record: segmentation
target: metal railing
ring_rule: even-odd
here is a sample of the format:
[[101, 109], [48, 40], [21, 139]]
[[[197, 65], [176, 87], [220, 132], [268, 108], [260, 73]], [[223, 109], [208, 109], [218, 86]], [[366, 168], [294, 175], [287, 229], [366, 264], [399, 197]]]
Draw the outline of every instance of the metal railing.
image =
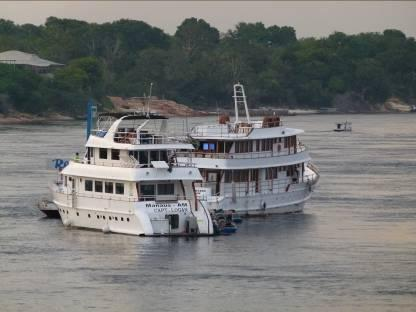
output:
[[[217, 153], [199, 152], [201, 151], [195, 152], [191, 152], [192, 157], [199, 158], [223, 159], [254, 159], [265, 158], [286, 156], [291, 155], [295, 155], [299, 153], [304, 152], [308, 150], [306, 146], [302, 144], [298, 144], [296, 148], [296, 152], [292, 147], [291, 149], [285, 148], [279, 152], [277, 151], [262, 151], [258, 152], [236, 153]], [[180, 157], [189, 157], [182, 154], [184, 153], [179, 152], [176, 154]]]
[[[277, 194], [300, 191], [308, 190], [307, 185], [312, 184], [318, 179], [318, 175], [305, 175], [299, 179], [288, 177], [280, 181], [276, 179], [270, 180], [265, 180], [257, 182], [256, 181], [236, 182], [226, 183], [222, 182], [220, 183], [221, 191], [220, 193], [209, 195], [213, 197], [221, 195], [228, 198], [231, 197], [244, 197], [249, 195], [268, 194]], [[216, 182], [203, 182], [195, 184], [196, 187], [209, 188], [214, 191], [216, 187]], [[202, 197], [206, 196], [201, 194]]]
[[[142, 195], [138, 197], [136, 196], [128, 196], [121, 194], [108, 193], [102, 192], [104, 193], [90, 192], [75, 192], [76, 197], [81, 198], [101, 199], [128, 202], [139, 202], [146, 201], [165, 202], [169, 202], [183, 200], [188, 200], [190, 199], [183, 195]], [[65, 189], [61, 188], [59, 189], [54, 189], [53, 192], [69, 196], [73, 194], [67, 187], [65, 191]]]
[[[232, 122], [225, 124], [216, 124], [199, 126], [197, 125], [190, 129], [190, 136], [213, 137], [243, 137], [248, 136], [253, 129], [264, 128], [269, 128], [270, 123], [265, 123], [264, 125], [262, 121], [254, 121], [249, 124], [245, 123], [238, 123], [236, 124]], [[281, 120], [279, 123], [279, 127], [283, 126], [283, 122]]]

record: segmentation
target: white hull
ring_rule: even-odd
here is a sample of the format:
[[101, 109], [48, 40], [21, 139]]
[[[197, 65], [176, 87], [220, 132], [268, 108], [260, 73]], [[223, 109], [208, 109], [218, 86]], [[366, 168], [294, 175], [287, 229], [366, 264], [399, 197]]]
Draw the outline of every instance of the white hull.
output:
[[311, 196], [311, 191], [308, 189], [299, 190], [285, 193], [273, 194], [261, 194], [244, 197], [240, 197], [233, 200], [232, 198], [228, 197], [218, 201], [213, 199], [207, 201], [201, 201], [204, 206], [210, 210], [215, 210], [219, 209], [226, 210], [234, 210], [238, 213], [244, 215], [254, 215], [275, 214], [299, 212], [303, 210], [304, 204]]
[[[202, 208], [192, 211], [189, 201], [182, 200], [182, 201], [166, 203], [158, 203], [150, 201], [144, 202], [108, 200], [109, 199], [87, 198], [78, 195], [73, 201], [72, 195], [68, 195], [61, 193], [54, 193], [54, 202], [58, 208], [63, 224], [67, 226], [92, 229], [108, 232], [144, 236], [175, 235], [179, 236], [184, 235], [213, 235], [213, 228], [211, 219], [208, 212]], [[178, 216], [177, 226], [172, 226], [166, 215], [174, 215]], [[196, 226], [189, 226], [189, 219], [194, 217]], [[71, 206], [75, 202], [75, 209]]]

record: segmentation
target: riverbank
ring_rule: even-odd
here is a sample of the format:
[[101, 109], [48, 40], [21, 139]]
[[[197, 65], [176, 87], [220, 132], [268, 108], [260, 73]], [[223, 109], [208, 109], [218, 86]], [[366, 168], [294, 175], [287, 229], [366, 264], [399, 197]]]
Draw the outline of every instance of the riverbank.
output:
[[46, 114], [48, 115], [41, 115], [43, 116], [16, 112], [12, 113], [6, 114], [0, 114], [0, 124], [25, 124], [40, 123], [44, 123], [56, 121], [67, 121], [74, 120], [74, 118], [60, 114], [56, 113]]

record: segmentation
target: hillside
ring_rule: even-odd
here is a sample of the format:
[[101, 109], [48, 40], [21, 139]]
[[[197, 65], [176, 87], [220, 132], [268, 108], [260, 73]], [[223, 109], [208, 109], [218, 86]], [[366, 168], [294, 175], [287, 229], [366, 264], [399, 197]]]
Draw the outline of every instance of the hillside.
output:
[[325, 38], [297, 38], [295, 29], [289, 26], [266, 26], [261, 23], [240, 23], [221, 36], [217, 29], [202, 19], [192, 18], [184, 19], [173, 36], [143, 22], [124, 19], [109, 23], [98, 24], [75, 20], [49, 17], [44, 25], [17, 25], [10, 21], [0, 19], [0, 51], [16, 50], [35, 54], [41, 58], [66, 65], [45, 76], [18, 65], [0, 64], [0, 114], [7, 114], [14, 111], [40, 115], [55, 113], [79, 117], [85, 113], [85, 103], [91, 98], [105, 108], [110, 105], [107, 94], [129, 99], [145, 94], [153, 82], [153, 93], [159, 97], [184, 104], [198, 111], [209, 111], [228, 107], [232, 97], [232, 85], [238, 81], [244, 83], [251, 108], [266, 107], [312, 109], [323, 107], [340, 107], [344, 111], [383, 111], [383, 103], [388, 99], [394, 97], [405, 103], [414, 103], [416, 98], [416, 43], [414, 38], [405, 36], [400, 30], [388, 29], [381, 33], [363, 33], [351, 36], [337, 31]]

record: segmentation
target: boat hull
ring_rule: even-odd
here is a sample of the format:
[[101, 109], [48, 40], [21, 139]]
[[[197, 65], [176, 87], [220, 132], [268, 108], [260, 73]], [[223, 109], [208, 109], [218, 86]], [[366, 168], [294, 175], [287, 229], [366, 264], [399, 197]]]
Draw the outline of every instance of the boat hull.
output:
[[[55, 192], [54, 203], [58, 208], [59, 214], [64, 225], [74, 227], [91, 229], [123, 234], [143, 236], [187, 236], [214, 235], [211, 217], [208, 212], [202, 209], [192, 210], [189, 201], [180, 201], [172, 203], [144, 202], [132, 202], [98, 199], [96, 199], [93, 205], [91, 199], [85, 199], [79, 196], [74, 200], [72, 200], [72, 195], [68, 195]], [[173, 215], [177, 216], [176, 225], [172, 227], [172, 223], [169, 217]], [[75, 209], [71, 204], [75, 202], [76, 204]]]

